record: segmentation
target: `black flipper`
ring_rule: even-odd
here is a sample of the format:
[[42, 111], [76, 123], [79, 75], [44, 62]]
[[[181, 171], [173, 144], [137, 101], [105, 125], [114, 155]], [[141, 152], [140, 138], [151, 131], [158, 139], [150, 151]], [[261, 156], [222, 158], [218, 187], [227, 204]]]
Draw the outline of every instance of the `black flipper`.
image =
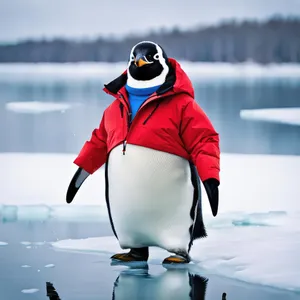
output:
[[194, 195], [193, 204], [190, 213], [191, 218], [194, 220], [193, 225], [189, 228], [190, 233], [190, 237], [191, 237], [188, 250], [189, 252], [194, 240], [199, 238], [203, 238], [207, 236], [206, 230], [203, 221], [202, 209], [201, 188], [201, 184], [199, 176], [196, 167], [191, 163], [190, 162], [191, 174], [191, 179], [194, 189]]
[[78, 169], [74, 175], [69, 185], [66, 196], [66, 201], [67, 203], [71, 203], [73, 200], [76, 194], [80, 188], [83, 183], [90, 174], [83, 169], [82, 168], [78, 168]]
[[205, 180], [203, 183], [206, 190], [207, 195], [209, 200], [212, 213], [214, 217], [216, 216], [218, 212], [219, 200], [219, 192], [218, 188], [219, 184], [219, 181], [213, 178], [212, 178]]

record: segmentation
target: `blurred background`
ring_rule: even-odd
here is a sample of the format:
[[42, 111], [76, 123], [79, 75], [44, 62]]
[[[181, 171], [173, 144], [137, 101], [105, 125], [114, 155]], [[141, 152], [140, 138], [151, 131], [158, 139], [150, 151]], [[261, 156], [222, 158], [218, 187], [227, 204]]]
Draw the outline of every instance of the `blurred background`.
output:
[[250, 1], [230, 0], [197, 1], [193, 0], [172, 2], [155, 0], [143, 2], [130, 1], [64, 0], [55, 2], [44, 0], [1, 0], [0, 5], [0, 152], [52, 152], [77, 153], [94, 128], [98, 126], [103, 111], [113, 99], [102, 92], [103, 85], [118, 76], [125, 68], [129, 53], [134, 44], [142, 40], [150, 40], [160, 43], [169, 56], [178, 59], [193, 81], [197, 101], [209, 116], [221, 136], [221, 151], [235, 153], [300, 154], [300, 0], [254, 0]]

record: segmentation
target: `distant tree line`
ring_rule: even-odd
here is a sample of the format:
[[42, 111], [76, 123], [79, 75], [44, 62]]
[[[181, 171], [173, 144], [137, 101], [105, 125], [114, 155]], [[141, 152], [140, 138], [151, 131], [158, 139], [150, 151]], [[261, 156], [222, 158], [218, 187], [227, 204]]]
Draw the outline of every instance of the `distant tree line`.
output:
[[300, 18], [294, 17], [286, 18], [274, 17], [263, 22], [255, 21], [229, 21], [213, 26], [185, 31], [176, 28], [166, 31], [153, 32], [143, 36], [127, 36], [120, 40], [99, 38], [95, 40], [85, 41], [74, 41], [61, 39], [33, 41], [29, 40], [14, 44], [0, 45], [0, 62], [95, 62], [111, 62], [126, 61], [132, 46], [140, 40], [151, 40], [161, 44], [169, 56], [181, 60], [212, 62], [229, 62], [234, 63], [252, 61], [263, 64], [272, 63], [300, 63]]

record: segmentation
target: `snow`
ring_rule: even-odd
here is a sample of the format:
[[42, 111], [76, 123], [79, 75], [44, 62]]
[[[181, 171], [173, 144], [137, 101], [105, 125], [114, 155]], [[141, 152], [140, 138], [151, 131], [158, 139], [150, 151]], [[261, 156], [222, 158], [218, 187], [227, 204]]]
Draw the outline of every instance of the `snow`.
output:
[[71, 205], [66, 204], [65, 198], [67, 189], [70, 181], [78, 167], [73, 164], [73, 161], [76, 156], [71, 154], [36, 154], [14, 153], [2, 153], [0, 156], [0, 179], [3, 192], [0, 198], [0, 216], [7, 220], [29, 220], [33, 219], [42, 221], [50, 218], [79, 221], [88, 219], [92, 221], [107, 218], [106, 205], [104, 199], [104, 173], [102, 169], [88, 179], [79, 191]]
[[[71, 204], [66, 204], [65, 199], [66, 192], [70, 181], [78, 167], [72, 163], [77, 155], [69, 154], [36, 154], [14, 153], [1, 153], [0, 158], [0, 179], [2, 191], [0, 199], [0, 214], [4, 217], [11, 219], [31, 219], [44, 220], [49, 218], [68, 219], [79, 219], [87, 217], [94, 219], [101, 218], [106, 218], [107, 214], [105, 200], [104, 168], [103, 167], [86, 180]], [[249, 212], [282, 211], [300, 211], [299, 190], [298, 170], [300, 169], [300, 157], [294, 156], [259, 155], [227, 154], [221, 154], [220, 212], [244, 211]], [[203, 189], [203, 203], [204, 213], [211, 215], [206, 194]]]
[[64, 113], [66, 109], [67, 110], [70, 109], [76, 105], [74, 104], [65, 103], [59, 102], [60, 103], [54, 102], [47, 102], [33, 101], [29, 101], [27, 102], [9, 102], [5, 104], [7, 110], [17, 113], [42, 114], [41, 113], [60, 111], [58, 112]]
[[[208, 238], [201, 240], [197, 240], [192, 248], [191, 255], [198, 269], [198, 273], [203, 275], [202, 269], [224, 276], [231, 278], [253, 283], [276, 287], [296, 291], [300, 291], [300, 240], [299, 219], [300, 215], [292, 217], [296, 223], [297, 227], [283, 225], [259, 227], [255, 226], [241, 227], [228, 227], [208, 230]], [[100, 238], [91, 238], [76, 240], [64, 240], [52, 243], [53, 247], [60, 249], [93, 253], [102, 255], [106, 255], [108, 260], [110, 255], [119, 252], [124, 252], [119, 246], [117, 240], [113, 237], [102, 237]], [[169, 255], [165, 250], [151, 247], [149, 265], [160, 262]], [[197, 270], [193, 267], [193, 271]]]
[[246, 120], [271, 122], [287, 124], [294, 125], [300, 125], [300, 108], [298, 107], [293, 107], [289, 108], [275, 108], [261, 109], [257, 109], [241, 110], [240, 113], [241, 118]]
[[[69, 79], [81, 80], [84, 78], [96, 79], [117, 76], [126, 69], [127, 62], [111, 63], [84, 63], [71, 63], [57, 64], [53, 63], [25, 64], [0, 64], [0, 75], [1, 81], [12, 81], [20, 80], [24, 81], [28, 80], [32, 81], [51, 80], [64, 80]], [[215, 79], [218, 78], [282, 78], [300, 78], [300, 66], [297, 64], [270, 64], [265, 66], [250, 62], [237, 64], [225, 63], [214, 63], [196, 62], [180, 61], [181, 67], [191, 76], [203, 77], [204, 79], [211, 78]]]
[[[0, 204], [12, 205], [33, 205], [32, 207], [28, 207], [29, 211], [36, 207], [39, 212], [48, 213], [47, 206], [62, 206], [65, 210], [65, 196], [70, 181], [78, 167], [72, 162], [76, 158], [76, 154], [56, 154], [14, 153], [0, 153], [0, 179], [3, 192], [0, 200]], [[86, 205], [95, 205], [104, 204], [102, 200], [104, 193], [104, 174], [103, 168], [88, 179], [79, 191], [71, 206]], [[26, 207], [24, 207], [24, 215], [27, 215]]]

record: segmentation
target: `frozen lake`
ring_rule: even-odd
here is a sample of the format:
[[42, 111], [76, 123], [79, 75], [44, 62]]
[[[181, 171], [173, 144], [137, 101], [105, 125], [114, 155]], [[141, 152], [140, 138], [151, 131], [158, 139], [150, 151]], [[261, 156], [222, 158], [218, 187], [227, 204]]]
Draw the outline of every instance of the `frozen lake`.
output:
[[[190, 290], [188, 270], [163, 273], [160, 263], [166, 253], [155, 248], [150, 253], [151, 282], [147, 283], [148, 273], [142, 273], [109, 266], [109, 255], [120, 250], [116, 240], [111, 236], [104, 199], [104, 178], [102, 169], [88, 179], [71, 205], [65, 205], [65, 192], [76, 167], [71, 163], [85, 141], [99, 122], [103, 111], [113, 99], [102, 92], [103, 84], [118, 76], [123, 69], [123, 64], [87, 64], [67, 65], [0, 65], [0, 179], [1, 183], [0, 212], [0, 276], [4, 298], [28, 299], [28, 292], [35, 299], [45, 299], [45, 283], [50, 280], [61, 293], [62, 299], [76, 299], [76, 293], [85, 293], [85, 299], [110, 299], [115, 281], [119, 275], [119, 286], [113, 299], [125, 299], [120, 295], [131, 295], [146, 285], [149, 292], [148, 296], [163, 299], [172, 293], [168, 289], [171, 283], [182, 282], [181, 290], [185, 290], [187, 300]], [[210, 65], [206, 64], [196, 66], [186, 63], [186, 69], [194, 84], [197, 101], [209, 116], [220, 134], [222, 155], [221, 162], [220, 213], [216, 219], [211, 217], [207, 198], [203, 192], [204, 219], [208, 233], [208, 238], [196, 242], [192, 252], [196, 274], [209, 277], [206, 300], [221, 299], [222, 292], [228, 292], [228, 299], [297, 299], [300, 291], [299, 255], [300, 249], [300, 207], [298, 171], [300, 167], [300, 118], [299, 114], [300, 78], [300, 68], [291, 66], [262, 68], [255, 66]], [[80, 270], [84, 270], [86, 276], [80, 276]], [[75, 274], [74, 284], [69, 274]], [[138, 291], [135, 297], [143, 298]], [[102, 279], [96, 283], [95, 276]]]

